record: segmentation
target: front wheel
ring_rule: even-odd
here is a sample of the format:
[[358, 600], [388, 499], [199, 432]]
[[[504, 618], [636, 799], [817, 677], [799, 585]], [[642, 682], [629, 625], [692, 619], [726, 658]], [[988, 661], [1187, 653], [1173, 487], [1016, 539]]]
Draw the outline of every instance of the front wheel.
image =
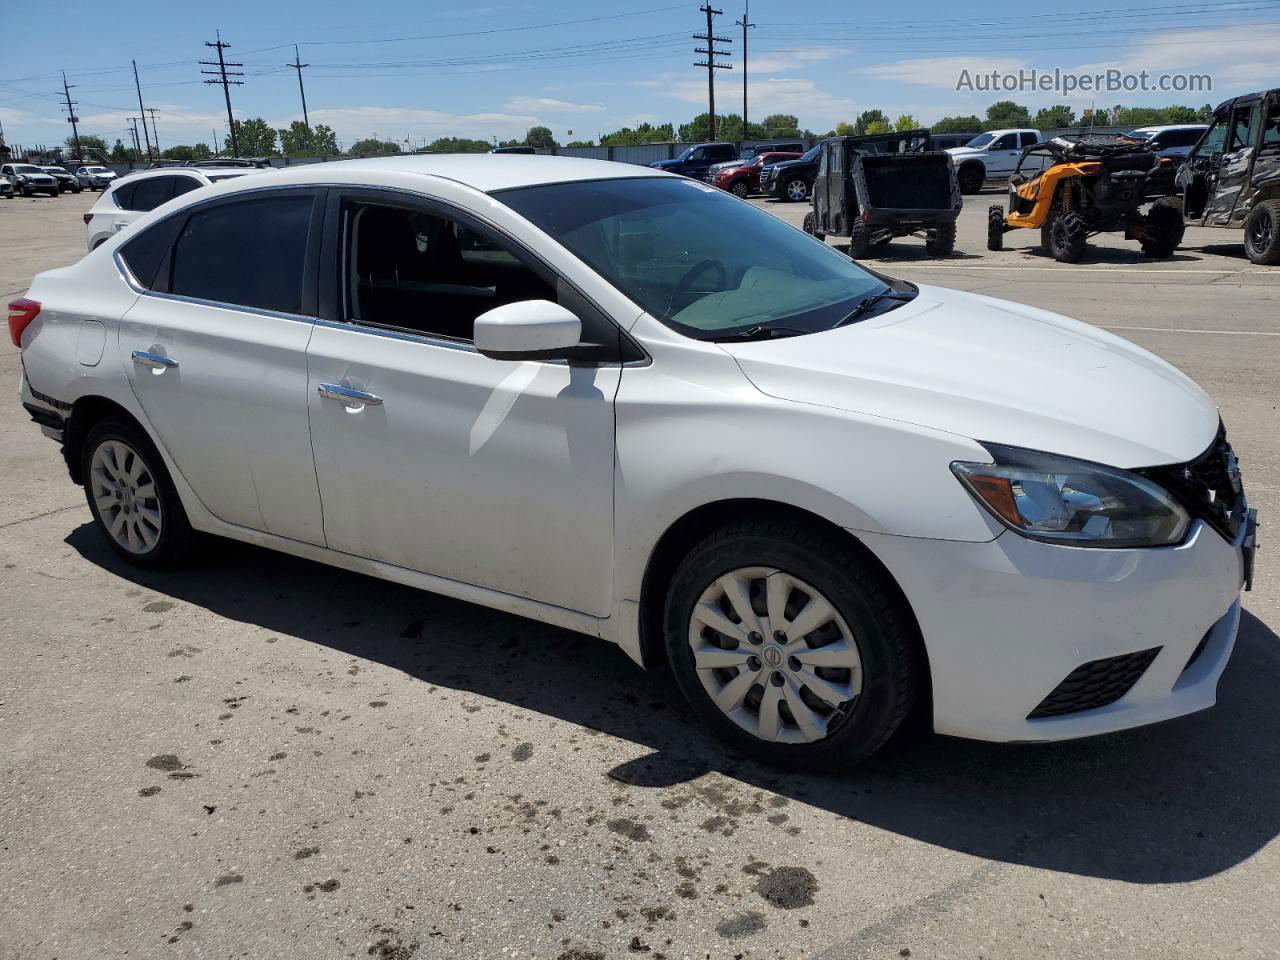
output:
[[678, 685], [696, 713], [716, 734], [744, 753], [768, 763], [822, 770], [845, 769], [874, 754], [903, 722], [914, 702], [919, 676], [913, 622], [891, 582], [850, 544], [798, 521], [745, 521], [715, 532], [696, 545], [675, 573], [665, 604], [664, 618], [667, 653]]
[[1053, 215], [1046, 226], [1049, 251], [1057, 261], [1065, 263], [1074, 263], [1082, 259], [1087, 247], [1088, 231], [1086, 221], [1077, 213], [1058, 213]]
[[743, 181], [736, 181], [731, 188], [731, 192], [737, 197], [741, 199], [747, 198], [749, 191], [747, 183]]
[[1005, 219], [1003, 207], [996, 205], [990, 205], [988, 213], [987, 250], [998, 251], [1002, 250]]
[[1280, 200], [1269, 200], [1258, 204], [1247, 219], [1245, 226], [1245, 245], [1246, 253], [1252, 263], [1263, 265], [1273, 265], [1280, 264]]
[[979, 194], [985, 181], [984, 170], [980, 166], [970, 165], [961, 169], [957, 175], [958, 185], [962, 194]]
[[811, 212], [805, 214], [802, 224], [802, 228], [804, 232], [821, 240], [825, 240], [825, 235], [817, 229], [815, 213]]
[[956, 235], [956, 221], [940, 223], [926, 231], [926, 250], [930, 255], [942, 257], [949, 256], [954, 250]]
[[158, 452], [142, 430], [127, 420], [108, 418], [90, 428], [82, 448], [81, 471], [87, 501], [96, 524], [116, 553], [131, 564], [150, 567], [169, 567], [179, 565], [189, 555], [193, 534], [177, 492]]
[[860, 216], [855, 216], [850, 225], [849, 256], [853, 259], [861, 259], [867, 254], [871, 246], [871, 234], [867, 225]]
[[787, 200], [793, 202], [801, 202], [807, 199], [809, 192], [809, 184], [804, 180], [797, 177], [786, 182], [784, 189], [784, 194]]
[[1159, 200], [1153, 204], [1146, 217], [1146, 235], [1141, 244], [1144, 253], [1147, 257], [1164, 259], [1171, 256], [1181, 242], [1185, 231], [1181, 202], [1181, 198], [1172, 197]]

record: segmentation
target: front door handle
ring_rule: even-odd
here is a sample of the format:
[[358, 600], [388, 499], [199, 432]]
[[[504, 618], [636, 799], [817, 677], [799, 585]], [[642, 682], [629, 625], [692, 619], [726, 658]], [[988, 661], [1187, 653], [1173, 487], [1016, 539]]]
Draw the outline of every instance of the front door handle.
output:
[[318, 387], [318, 392], [322, 398], [341, 400], [351, 405], [380, 405], [384, 402], [381, 397], [371, 393], [340, 384], [320, 383]]
[[178, 361], [165, 355], [148, 351], [136, 350], [131, 353], [134, 362], [159, 370], [178, 367]]

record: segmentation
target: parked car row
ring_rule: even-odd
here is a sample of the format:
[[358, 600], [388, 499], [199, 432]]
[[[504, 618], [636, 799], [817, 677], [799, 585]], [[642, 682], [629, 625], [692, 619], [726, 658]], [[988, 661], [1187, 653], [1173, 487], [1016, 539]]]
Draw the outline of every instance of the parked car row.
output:
[[66, 192], [80, 193], [83, 189], [104, 190], [118, 177], [112, 170], [100, 165], [82, 166], [72, 169], [54, 165], [39, 165], [21, 162], [0, 164], [0, 195], [12, 197], [19, 193], [27, 197], [40, 193], [56, 196]]

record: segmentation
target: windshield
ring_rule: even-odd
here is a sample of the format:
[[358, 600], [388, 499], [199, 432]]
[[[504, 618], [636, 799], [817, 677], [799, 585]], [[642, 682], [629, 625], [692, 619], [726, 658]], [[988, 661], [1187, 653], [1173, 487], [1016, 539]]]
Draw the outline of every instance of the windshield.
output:
[[696, 147], [690, 146], [692, 147], [687, 147], [679, 154], [675, 158], [675, 160], [682, 161], [689, 159]]
[[1154, 131], [1148, 130], [1135, 130], [1122, 135], [1127, 138], [1140, 141], [1149, 139], [1154, 135]]
[[43, 171], [38, 166], [27, 164], [18, 164], [13, 167], [14, 173], [42, 173]]
[[978, 148], [986, 145], [994, 139], [995, 135], [991, 133], [986, 133], [976, 136], [964, 146], [972, 148]]
[[821, 149], [821, 143], [812, 147], [803, 154], [799, 159], [803, 161], [811, 161], [816, 159]]
[[496, 193], [500, 200], [553, 237], [650, 314], [682, 334], [703, 340], [723, 340], [776, 328], [782, 334], [810, 333], [832, 328], [847, 318], [863, 299], [888, 290], [886, 284], [837, 251], [763, 211], [740, 202], [724, 192], [692, 180], [660, 178], [623, 178], [515, 188]]
[[108, 172], [104, 167], [98, 166], [93, 166], [84, 168], [85, 172], [90, 173], [97, 173]]

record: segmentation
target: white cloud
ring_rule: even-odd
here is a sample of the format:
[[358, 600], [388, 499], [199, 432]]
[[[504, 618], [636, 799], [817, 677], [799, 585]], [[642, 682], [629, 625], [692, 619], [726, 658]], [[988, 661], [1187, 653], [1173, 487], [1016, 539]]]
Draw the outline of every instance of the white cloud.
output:
[[[383, 140], [401, 140], [407, 136], [413, 141], [424, 137], [431, 139], [441, 136], [457, 136], [487, 139], [493, 136], [503, 139], [523, 135], [530, 126], [539, 123], [539, 118], [532, 114], [493, 112], [458, 114], [425, 109], [367, 106], [352, 106], [309, 111], [312, 123], [323, 123], [333, 128], [342, 142], [347, 143], [372, 136], [375, 132]], [[298, 115], [288, 119], [302, 119]]]
[[542, 111], [553, 114], [605, 112], [608, 108], [601, 104], [584, 104], [546, 97], [517, 96], [507, 100], [504, 105], [506, 109], [519, 113], [531, 113]]
[[[829, 129], [842, 120], [852, 120], [862, 106], [852, 98], [837, 96], [823, 90], [812, 80], [800, 77], [757, 76], [753, 71], [748, 77], [749, 116], [758, 120], [769, 114], [782, 113], [797, 116], [801, 126], [821, 131]], [[636, 86], [653, 90], [660, 95], [700, 106], [700, 111], [705, 111], [707, 96], [706, 82], [688, 74], [666, 73], [652, 79], [634, 82]], [[741, 83], [725, 83], [722, 77], [717, 86], [717, 114], [742, 113]]]
[[851, 50], [834, 47], [811, 47], [767, 52], [748, 57], [749, 73], [777, 73], [800, 69], [808, 65], [851, 54]]

